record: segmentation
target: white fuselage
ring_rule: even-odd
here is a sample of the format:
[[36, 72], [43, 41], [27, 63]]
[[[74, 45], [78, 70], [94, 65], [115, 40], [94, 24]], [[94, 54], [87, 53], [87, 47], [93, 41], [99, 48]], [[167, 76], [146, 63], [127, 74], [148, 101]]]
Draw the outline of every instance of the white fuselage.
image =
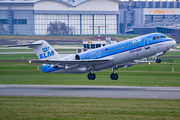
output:
[[[110, 45], [100, 48], [92, 50], [82, 53], [78, 54], [81, 60], [101, 59], [105, 59], [110, 58], [111, 60], [107, 63], [99, 65], [93, 66], [93, 69], [94, 72], [100, 71], [111, 68], [118, 65], [121, 66], [121, 65], [124, 66], [131, 61], [158, 54], [158, 53], [162, 53], [161, 55], [163, 54], [175, 45], [177, 43], [172, 39], [168, 38], [164, 39], [166, 38], [156, 40], [152, 40], [153, 37], [157, 35], [154, 35], [154, 36], [152, 34], [148, 36], [139, 37], [135, 39], [125, 40], [127, 41], [117, 43], [112, 45]], [[68, 66], [64, 68], [52, 72], [59, 73], [86, 73], [90, 72], [90, 67], [92, 67], [92, 66], [84, 65], [81, 66], [79, 65], [75, 66]], [[66, 57], [61, 59], [62, 60], [76, 60], [75, 55], [70, 55]], [[138, 43], [137, 44], [137, 45], [134, 44]], [[127, 48], [125, 47], [128, 46]], [[113, 50], [115, 51], [110, 51]], [[108, 52], [103, 52], [106, 51]]]

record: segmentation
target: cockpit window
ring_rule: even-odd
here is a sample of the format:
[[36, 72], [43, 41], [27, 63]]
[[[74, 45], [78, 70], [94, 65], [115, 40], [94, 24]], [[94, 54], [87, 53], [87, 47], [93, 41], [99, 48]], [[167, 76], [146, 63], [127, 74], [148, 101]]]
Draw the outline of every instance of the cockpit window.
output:
[[154, 39], [153, 40], [159, 39], [161, 37], [157, 36], [152, 38]]
[[166, 36], [160, 36], [160, 38], [166, 38]]
[[156, 39], [159, 39], [159, 36], [156, 36]]

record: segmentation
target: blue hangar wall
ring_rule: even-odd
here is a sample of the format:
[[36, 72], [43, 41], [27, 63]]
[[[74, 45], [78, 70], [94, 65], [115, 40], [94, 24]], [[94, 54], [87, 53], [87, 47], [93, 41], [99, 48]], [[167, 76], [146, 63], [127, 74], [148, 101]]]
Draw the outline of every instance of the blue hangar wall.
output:
[[4, 3], [0, 3], [0, 22], [2, 23], [5, 30], [5, 34], [14, 35], [34, 35], [34, 15], [33, 4], [14, 4]]

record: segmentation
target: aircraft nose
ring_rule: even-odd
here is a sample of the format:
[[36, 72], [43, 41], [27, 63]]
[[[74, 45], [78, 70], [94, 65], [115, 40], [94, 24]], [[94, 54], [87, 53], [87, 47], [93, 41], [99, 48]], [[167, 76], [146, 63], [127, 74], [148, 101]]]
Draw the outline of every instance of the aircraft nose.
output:
[[173, 38], [172, 40], [172, 46], [173, 48], [176, 44], [176, 42]]

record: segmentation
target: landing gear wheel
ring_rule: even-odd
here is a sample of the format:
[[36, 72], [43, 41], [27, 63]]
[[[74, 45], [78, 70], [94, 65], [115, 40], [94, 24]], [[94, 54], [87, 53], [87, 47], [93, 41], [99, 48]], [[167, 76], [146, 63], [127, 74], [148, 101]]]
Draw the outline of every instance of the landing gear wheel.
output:
[[156, 63], [161, 63], [161, 59], [156, 59]]
[[116, 73], [112, 73], [110, 76], [111, 80], [117, 80], [118, 78], [118, 74]]
[[94, 73], [89, 73], [87, 77], [88, 77], [89, 80], [95, 80], [96, 76]]

